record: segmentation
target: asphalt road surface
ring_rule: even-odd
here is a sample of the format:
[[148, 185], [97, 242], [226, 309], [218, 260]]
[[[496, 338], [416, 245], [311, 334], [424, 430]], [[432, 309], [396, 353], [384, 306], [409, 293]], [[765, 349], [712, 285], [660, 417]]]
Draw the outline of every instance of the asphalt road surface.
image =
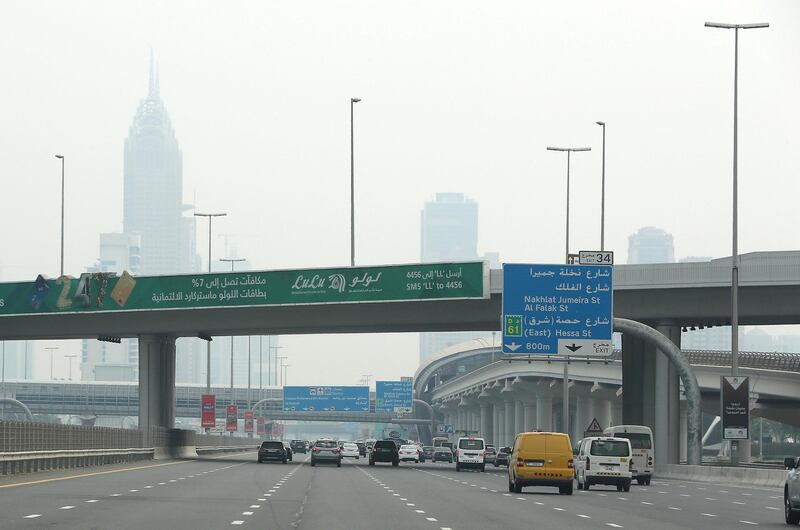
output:
[[307, 455], [298, 455], [294, 462], [257, 464], [253, 452], [211, 458], [160, 461], [31, 474], [0, 478], [0, 528], [129, 529], [167, 529], [172, 530], [240, 527], [278, 529], [376, 529], [473, 530], [517, 528], [566, 529], [615, 528], [664, 529], [783, 527], [782, 490], [655, 479], [650, 487], [633, 485], [629, 493], [619, 493], [613, 488], [595, 486], [588, 492], [575, 490], [573, 496], [559, 496], [555, 488], [526, 488], [522, 494], [508, 494], [505, 469], [488, 467], [486, 472], [456, 472], [453, 465], [437, 463], [368, 466], [366, 460], [346, 460], [341, 468], [329, 465], [309, 466]]

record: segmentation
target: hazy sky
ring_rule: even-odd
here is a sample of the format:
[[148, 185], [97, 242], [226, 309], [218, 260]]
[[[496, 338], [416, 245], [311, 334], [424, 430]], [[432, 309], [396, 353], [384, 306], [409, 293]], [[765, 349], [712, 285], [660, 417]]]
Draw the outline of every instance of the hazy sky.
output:
[[[53, 153], [67, 155], [66, 270], [76, 276], [98, 257], [98, 233], [122, 229], [122, 146], [139, 100], [146, 94], [149, 49], [153, 48], [161, 68], [161, 91], [183, 152], [185, 200], [201, 210], [222, 210], [230, 215], [217, 225], [252, 269], [346, 265], [349, 259], [349, 97], [363, 98], [356, 108], [356, 259], [359, 264], [418, 262], [420, 208], [439, 191], [465, 192], [480, 206], [479, 251], [499, 251], [503, 262], [551, 262], [563, 259], [566, 156], [544, 150], [547, 145], [587, 145], [594, 151], [572, 157], [572, 250], [599, 246], [601, 130], [594, 121], [607, 121], [607, 245], [625, 262], [628, 236], [641, 226], [655, 225], [675, 235], [676, 256], [699, 255], [721, 256], [730, 254], [733, 32], [703, 28], [704, 21], [770, 22], [771, 28], [740, 33], [740, 251], [797, 249], [800, 182], [800, 1], [563, 2], [386, 1], [192, 2], [5, 1], [0, 22], [0, 57], [4, 81], [0, 87], [0, 223], [0, 277], [6, 281], [58, 274], [60, 166]], [[417, 335], [359, 337], [285, 337], [283, 353], [291, 356], [293, 383], [319, 383], [313, 371], [322, 367], [332, 383], [356, 383], [363, 372], [386, 378], [412, 374], [418, 361]], [[198, 250], [206, 255], [205, 226], [201, 224]], [[320, 351], [336, 352], [320, 365]]]

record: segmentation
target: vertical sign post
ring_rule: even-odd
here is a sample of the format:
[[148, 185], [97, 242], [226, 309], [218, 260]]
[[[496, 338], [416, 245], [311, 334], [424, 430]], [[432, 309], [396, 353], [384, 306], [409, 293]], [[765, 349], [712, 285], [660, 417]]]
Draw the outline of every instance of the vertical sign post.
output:
[[730, 440], [749, 440], [749, 410], [750, 406], [749, 378], [737, 376], [721, 376], [721, 412], [723, 439]]
[[264, 436], [266, 432], [266, 417], [262, 416], [258, 416], [256, 424], [257, 434], [259, 436]]
[[232, 404], [227, 406], [226, 411], [226, 431], [232, 433], [238, 431], [238, 409], [237, 405]]
[[249, 433], [252, 438], [252, 434], [254, 431], [254, 412], [249, 410], [244, 412], [244, 429], [245, 433]]
[[214, 428], [216, 423], [216, 412], [215, 395], [211, 394], [203, 394], [201, 397], [201, 428]]

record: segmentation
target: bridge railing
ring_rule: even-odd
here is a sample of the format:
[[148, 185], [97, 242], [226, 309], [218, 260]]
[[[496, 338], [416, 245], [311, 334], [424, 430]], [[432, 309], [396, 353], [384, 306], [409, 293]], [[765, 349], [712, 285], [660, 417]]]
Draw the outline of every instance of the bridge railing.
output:
[[64, 450], [103, 449], [138, 447], [142, 447], [143, 433], [137, 430], [57, 424], [0, 421], [0, 452]]
[[[749, 368], [781, 371], [800, 372], [800, 354], [792, 353], [768, 352], [739, 352], [739, 366]], [[727, 351], [683, 350], [684, 355], [692, 365], [705, 365], [726, 367], [731, 365], [731, 353]]]

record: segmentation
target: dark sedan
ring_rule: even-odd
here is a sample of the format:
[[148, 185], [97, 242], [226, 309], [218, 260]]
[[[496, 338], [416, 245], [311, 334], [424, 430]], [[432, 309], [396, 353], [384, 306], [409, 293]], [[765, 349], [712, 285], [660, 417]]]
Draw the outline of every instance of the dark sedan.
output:
[[503, 447], [498, 450], [495, 458], [494, 465], [495, 467], [499, 467], [501, 465], [508, 467], [511, 451], [511, 447]]
[[280, 441], [263, 441], [258, 451], [258, 464], [268, 460], [280, 461], [285, 464], [287, 462], [288, 456], [284, 444]]

